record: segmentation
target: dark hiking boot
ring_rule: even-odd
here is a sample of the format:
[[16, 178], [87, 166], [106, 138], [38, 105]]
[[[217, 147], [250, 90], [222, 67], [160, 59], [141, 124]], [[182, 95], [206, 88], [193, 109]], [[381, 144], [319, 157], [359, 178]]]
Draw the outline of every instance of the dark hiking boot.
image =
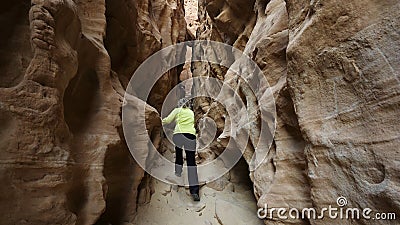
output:
[[200, 201], [200, 199], [199, 194], [192, 194], [192, 197], [194, 201]]

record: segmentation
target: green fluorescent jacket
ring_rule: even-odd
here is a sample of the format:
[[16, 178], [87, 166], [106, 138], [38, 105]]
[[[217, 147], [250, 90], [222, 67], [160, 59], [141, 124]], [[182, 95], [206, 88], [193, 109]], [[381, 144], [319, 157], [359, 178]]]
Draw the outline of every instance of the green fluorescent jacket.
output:
[[175, 134], [180, 133], [189, 133], [195, 135], [196, 131], [194, 127], [194, 113], [191, 109], [187, 108], [181, 108], [176, 108], [165, 118], [162, 121], [163, 124], [168, 124], [175, 120], [176, 123], [175, 128], [173, 133]]

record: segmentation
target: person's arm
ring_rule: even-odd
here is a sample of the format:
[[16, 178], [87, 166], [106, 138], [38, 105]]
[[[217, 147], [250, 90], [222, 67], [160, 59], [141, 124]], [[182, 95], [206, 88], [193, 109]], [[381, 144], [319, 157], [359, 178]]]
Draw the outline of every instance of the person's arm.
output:
[[166, 118], [162, 119], [162, 124], [168, 124], [172, 122], [175, 118], [176, 114], [178, 113], [178, 109], [176, 107]]

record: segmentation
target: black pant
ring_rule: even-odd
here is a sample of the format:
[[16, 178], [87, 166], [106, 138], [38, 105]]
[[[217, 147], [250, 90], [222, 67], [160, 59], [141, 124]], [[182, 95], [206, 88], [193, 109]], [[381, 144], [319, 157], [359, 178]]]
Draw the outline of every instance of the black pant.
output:
[[179, 134], [174, 134], [173, 139], [175, 146], [176, 155], [175, 162], [175, 172], [181, 175], [183, 164], [183, 148], [185, 151], [187, 162], [188, 174], [190, 194], [199, 194], [199, 186], [197, 170], [197, 166], [195, 161], [196, 145], [196, 136], [192, 134], [186, 133], [177, 133]]

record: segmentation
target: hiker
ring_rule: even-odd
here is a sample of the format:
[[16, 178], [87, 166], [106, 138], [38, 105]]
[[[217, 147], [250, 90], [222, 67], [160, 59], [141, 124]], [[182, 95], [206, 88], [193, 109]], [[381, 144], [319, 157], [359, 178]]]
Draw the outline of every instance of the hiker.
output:
[[168, 124], [174, 121], [176, 123], [174, 131], [173, 140], [175, 147], [176, 154], [175, 155], [175, 175], [181, 178], [183, 163], [183, 148], [185, 151], [187, 162], [189, 185], [190, 192], [194, 201], [200, 201], [199, 190], [199, 184], [198, 179], [197, 168], [195, 160], [196, 146], [196, 131], [194, 125], [194, 112], [190, 108], [190, 104], [188, 100], [183, 98], [178, 101], [178, 107], [173, 110], [167, 117], [162, 120], [162, 124]]

